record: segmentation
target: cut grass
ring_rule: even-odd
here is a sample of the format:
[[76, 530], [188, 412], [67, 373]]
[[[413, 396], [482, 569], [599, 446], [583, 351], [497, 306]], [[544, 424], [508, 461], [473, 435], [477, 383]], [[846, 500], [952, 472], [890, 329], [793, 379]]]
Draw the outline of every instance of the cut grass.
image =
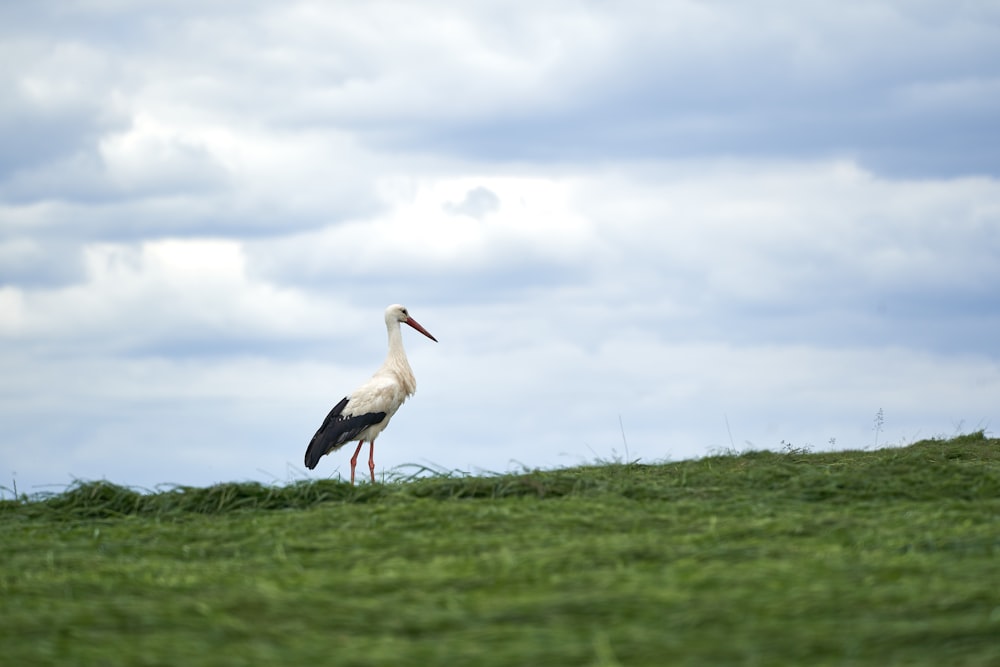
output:
[[141, 493], [104, 482], [78, 483], [60, 494], [0, 501], [3, 557], [0, 567], [0, 656], [5, 664], [259, 665], [268, 664], [425, 665], [429, 664], [778, 665], [1000, 665], [1000, 442], [976, 433], [954, 439], [925, 441], [904, 448], [819, 454], [754, 452], [660, 465], [617, 464], [479, 477], [443, 475], [357, 488], [337, 481], [301, 482], [280, 487], [245, 483]]

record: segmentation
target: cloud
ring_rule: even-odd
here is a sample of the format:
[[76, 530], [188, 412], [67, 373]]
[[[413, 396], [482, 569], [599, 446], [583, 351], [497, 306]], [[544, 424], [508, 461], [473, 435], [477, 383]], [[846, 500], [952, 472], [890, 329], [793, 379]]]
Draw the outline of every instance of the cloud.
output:
[[7, 435], [0, 471], [17, 471], [20, 486], [98, 476], [144, 485], [301, 476], [301, 450], [332, 403], [374, 371], [384, 353], [383, 307], [403, 301], [442, 343], [406, 338], [421, 390], [380, 439], [380, 466], [426, 460], [445, 467], [487, 468], [575, 463], [621, 450], [623, 422], [631, 455], [649, 459], [700, 455], [715, 447], [801, 443], [867, 446], [874, 412], [884, 408], [888, 442], [992, 423], [997, 377], [999, 175], [996, 152], [999, 15], [984, 4], [851, 2], [837, 6], [667, 2], [614, 5], [456, 4], [442, 1], [417, 9], [394, 3], [204, 4], [38, 3], [0, 7], [1, 81], [7, 91], [0, 114], [0, 413]]
[[[997, 302], [982, 286], [995, 284], [997, 181], [986, 179], [905, 182], [881, 179], [850, 164], [684, 163], [587, 171], [560, 177], [473, 176], [381, 186], [386, 214], [372, 220], [338, 224], [273, 240], [168, 240], [86, 246], [84, 281], [62, 288], [6, 288], [0, 294], [5, 378], [29, 377], [2, 405], [14, 438], [23, 443], [72, 442], [61, 468], [78, 475], [125, 475], [135, 483], [199, 483], [236, 478], [298, 478], [301, 450], [329, 406], [372, 373], [384, 353], [381, 307], [402, 300], [442, 343], [406, 338], [421, 390], [380, 441], [380, 466], [420, 463], [492, 470], [518, 466], [573, 464], [624, 450], [618, 418], [625, 424], [629, 455], [649, 460], [699, 455], [711, 448], [774, 446], [781, 440], [814, 445], [867, 446], [871, 417], [881, 407], [888, 419], [882, 442], [939, 434], [965, 419], [989, 426], [991, 391], [1000, 381], [995, 340]], [[477, 187], [488, 188], [506, 204], [480, 221], [451, 215], [443, 208]], [[153, 450], [147, 463], [114, 463], [121, 442], [143, 441]], [[8, 456], [9, 466], [32, 479], [53, 479], [24, 453]], [[65, 416], [42, 427], [47, 411]], [[337, 470], [336, 456], [320, 475]], [[170, 456], [170, 442], [186, 443]]]
[[[395, 181], [381, 183], [384, 215], [369, 219], [340, 223], [278, 240], [265, 240], [249, 246], [252, 267], [268, 280], [319, 287], [325, 284], [352, 301], [374, 293], [384, 293], [389, 303], [400, 300], [389, 295], [401, 287], [400, 275], [405, 275], [406, 291], [425, 299], [453, 301], [458, 293], [472, 294], [477, 287], [492, 291], [522, 288], [572, 272], [579, 253], [586, 252], [593, 234], [587, 220], [567, 206], [568, 185], [546, 177], [496, 177], [484, 180], [472, 177]], [[456, 199], [468, 204], [469, 192], [476, 193], [479, 187], [508, 204], [477, 221], [450, 212]]]
[[92, 152], [82, 152], [57, 162], [51, 162], [40, 170], [26, 169], [13, 176], [4, 184], [2, 191], [7, 201], [23, 203], [51, 200], [54, 191], [62, 200], [92, 202], [112, 201], [119, 202], [134, 198], [167, 198], [175, 196], [188, 197], [226, 186], [226, 170], [213, 160], [204, 147], [168, 136], [155, 136], [140, 118], [138, 124], [127, 133], [109, 136]]
[[0, 314], [0, 335], [17, 344], [32, 345], [45, 341], [58, 346], [83, 343], [102, 354], [146, 352], [153, 353], [165, 346], [177, 353], [188, 347], [207, 347], [215, 354], [226, 354], [227, 348], [245, 353], [245, 345], [275, 339], [308, 341], [330, 331], [338, 310], [335, 304], [316, 302], [300, 292], [257, 281], [247, 275], [245, 255], [239, 243], [225, 240], [165, 240], [146, 242], [138, 246], [115, 244], [88, 245], [83, 249], [84, 281], [64, 287], [7, 288], [1, 293], [4, 307]]
[[[63, 12], [80, 29], [75, 40], [55, 32], [58, 46], [48, 65], [31, 65], [33, 52], [22, 50], [9, 67], [30, 72], [19, 79], [97, 107], [83, 117], [134, 117], [142, 113], [174, 123], [223, 126], [251, 114], [254, 125], [280, 132], [346, 133], [379, 152], [435, 153], [491, 161], [761, 156], [771, 159], [855, 158], [880, 173], [905, 175], [995, 173], [998, 165], [979, 139], [991, 132], [996, 109], [989, 92], [996, 84], [998, 17], [981, 6], [931, 3], [903, 10], [889, 3], [846, 5], [833, 14], [815, 6], [639, 4], [616, 8], [524, 5], [518, 12], [487, 5], [460, 8], [442, 2], [434, 12], [388, 3], [351, 7], [348, 21], [340, 4], [306, 2], [288, 6], [249, 5], [236, 20], [222, 7], [160, 7], [155, 21], [142, 11], [127, 12], [122, 19], [138, 36], [130, 40], [95, 29], [93, 18], [80, 9]], [[38, 23], [20, 21], [21, 43], [36, 45], [47, 36]], [[81, 97], [86, 85], [107, 93], [104, 97]]]
[[0, 83], [5, 91], [5, 101], [0, 107], [0, 132], [5, 148], [0, 158], [0, 181], [26, 169], [33, 169], [52, 161], [65, 160], [94, 146], [103, 134], [121, 127], [128, 120], [109, 89], [116, 74], [116, 68], [107, 54], [80, 42], [67, 42], [51, 45], [30, 37], [15, 39], [8, 37], [3, 40], [6, 56], [0, 68]]
[[460, 203], [446, 202], [443, 207], [446, 212], [455, 215], [463, 215], [478, 219], [500, 208], [500, 199], [496, 194], [487, 188], [480, 186], [467, 192]]

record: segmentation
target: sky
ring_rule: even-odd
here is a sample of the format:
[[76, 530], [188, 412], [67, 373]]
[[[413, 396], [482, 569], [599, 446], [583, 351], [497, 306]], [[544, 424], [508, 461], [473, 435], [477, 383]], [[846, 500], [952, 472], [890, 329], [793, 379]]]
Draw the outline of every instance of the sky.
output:
[[330, 454], [311, 472], [302, 466], [305, 447], [330, 408], [375, 371], [385, 356], [384, 308], [400, 302], [440, 343], [405, 329], [404, 341], [419, 387], [375, 444], [377, 474], [388, 477], [428, 470], [485, 473], [613, 461], [663, 462], [751, 449], [867, 449], [1000, 427], [1000, 3], [985, 0], [502, 2], [42, 0], [0, 7], [0, 495], [57, 491], [76, 480], [104, 480], [143, 489], [249, 480], [275, 484], [348, 475], [352, 446]]

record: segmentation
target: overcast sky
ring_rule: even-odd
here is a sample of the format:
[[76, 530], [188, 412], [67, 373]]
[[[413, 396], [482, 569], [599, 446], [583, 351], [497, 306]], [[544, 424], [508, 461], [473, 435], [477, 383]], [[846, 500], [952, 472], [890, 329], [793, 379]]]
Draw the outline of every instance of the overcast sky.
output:
[[991, 0], [679, 2], [341, 2], [38, 0], [0, 5], [0, 487], [31, 493], [95, 478], [138, 487], [251, 480], [269, 483], [348, 474], [350, 447], [326, 457], [312, 473], [301, 465], [306, 445], [331, 406], [369, 376], [385, 358], [384, 307], [399, 301], [441, 342], [436, 344], [407, 329], [403, 338], [420, 387], [375, 445], [379, 474], [410, 464], [473, 472], [574, 465], [603, 459], [676, 460], [732, 449], [865, 448], [981, 429], [994, 433], [1000, 419], [1000, 4]]

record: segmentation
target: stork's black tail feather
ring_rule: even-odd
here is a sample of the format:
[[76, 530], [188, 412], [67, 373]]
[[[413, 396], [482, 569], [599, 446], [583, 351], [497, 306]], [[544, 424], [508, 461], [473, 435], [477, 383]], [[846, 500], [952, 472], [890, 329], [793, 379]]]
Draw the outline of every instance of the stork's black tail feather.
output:
[[308, 469], [314, 469], [322, 456], [341, 447], [346, 443], [352, 440], [365, 429], [382, 421], [386, 417], [386, 412], [370, 413], [359, 415], [344, 416], [342, 413], [348, 402], [348, 398], [344, 397], [330, 412], [310, 442], [305, 453], [304, 462]]

